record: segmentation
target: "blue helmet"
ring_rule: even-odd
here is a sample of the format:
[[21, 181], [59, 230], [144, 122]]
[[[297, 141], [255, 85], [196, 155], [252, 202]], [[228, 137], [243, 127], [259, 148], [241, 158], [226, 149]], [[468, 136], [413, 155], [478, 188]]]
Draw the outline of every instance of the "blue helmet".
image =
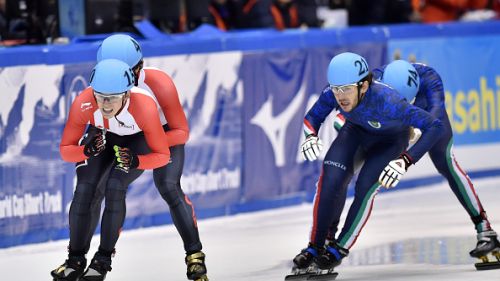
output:
[[382, 82], [390, 86], [399, 92], [407, 101], [411, 103], [414, 99], [419, 90], [420, 80], [419, 76], [416, 70], [413, 65], [408, 62], [404, 60], [396, 60], [387, 65], [381, 78]]
[[103, 94], [114, 95], [121, 94], [131, 89], [134, 85], [134, 76], [131, 69], [125, 62], [115, 59], [105, 59], [96, 64], [92, 72], [90, 78], [90, 86], [97, 92]]
[[349, 84], [353, 84], [359, 82], [369, 74], [369, 68], [367, 63], [365, 59], [361, 56], [354, 53], [346, 52], [337, 55], [332, 58], [328, 67], [327, 75], [327, 79], [330, 85], [336, 86], [340, 86]]
[[98, 51], [97, 56], [97, 60], [98, 62], [105, 59], [117, 59], [125, 62], [132, 68], [138, 64], [143, 58], [142, 50], [138, 42], [133, 38], [127, 35], [121, 34], [116, 34], [108, 37], [103, 41]]

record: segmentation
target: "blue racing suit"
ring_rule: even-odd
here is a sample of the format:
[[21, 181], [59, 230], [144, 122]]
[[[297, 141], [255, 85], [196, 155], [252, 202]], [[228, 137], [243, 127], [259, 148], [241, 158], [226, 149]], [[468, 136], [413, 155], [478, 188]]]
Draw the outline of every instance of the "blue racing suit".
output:
[[[347, 187], [353, 175], [353, 168], [354, 156], [358, 150], [362, 150], [364, 162], [355, 185], [355, 195], [354, 200], [350, 208], [343, 228], [336, 240], [339, 246], [348, 249], [352, 247], [369, 217], [372, 207], [374, 198], [380, 187], [378, 180], [380, 174], [388, 163], [405, 153], [414, 164], [431, 148], [440, 137], [442, 132], [442, 122], [424, 110], [408, 103], [393, 89], [382, 83], [374, 81], [370, 86], [355, 108], [349, 112], [343, 111], [339, 106], [330, 88], [326, 87], [316, 102], [306, 115], [304, 119], [304, 129], [306, 134], [317, 134], [326, 117], [336, 108], [344, 115], [346, 122], [330, 147], [324, 159], [314, 202], [313, 223], [310, 239], [311, 243], [318, 247], [323, 247], [330, 225], [338, 223], [346, 200]], [[410, 126], [418, 128], [422, 131], [422, 137], [412, 148], [405, 152], [408, 142]]]

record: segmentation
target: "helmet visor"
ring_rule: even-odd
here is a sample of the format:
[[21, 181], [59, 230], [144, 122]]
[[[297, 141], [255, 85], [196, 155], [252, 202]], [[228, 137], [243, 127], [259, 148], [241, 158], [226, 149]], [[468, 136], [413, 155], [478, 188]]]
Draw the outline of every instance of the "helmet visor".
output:
[[94, 95], [96, 99], [96, 101], [100, 103], [104, 103], [106, 101], [112, 103], [114, 103], [122, 100], [122, 99], [127, 92], [120, 93], [116, 94], [105, 94], [94, 91]]
[[343, 94], [347, 94], [352, 87], [357, 87], [359, 84], [359, 82], [356, 83], [348, 84], [338, 86], [332, 85], [330, 85], [330, 88], [335, 95]]

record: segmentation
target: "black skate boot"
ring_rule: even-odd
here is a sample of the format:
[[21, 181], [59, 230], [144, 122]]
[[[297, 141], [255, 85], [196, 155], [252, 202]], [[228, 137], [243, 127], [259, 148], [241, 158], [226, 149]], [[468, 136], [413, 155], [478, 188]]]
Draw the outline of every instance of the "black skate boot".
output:
[[51, 272], [54, 281], [76, 281], [83, 273], [85, 269], [86, 265], [86, 258], [83, 256], [69, 256], [67, 260], [60, 266]]
[[[477, 234], [478, 241], [475, 249], [474, 249], [469, 253], [471, 257], [479, 258], [482, 262], [474, 264], [477, 270], [496, 269], [500, 269], [500, 243], [497, 237], [497, 233], [492, 230], [484, 231]], [[490, 253], [495, 257], [497, 261], [489, 261], [488, 256]]]
[[293, 260], [294, 265], [299, 269], [305, 269], [309, 267], [312, 263], [314, 259], [314, 257], [318, 256], [318, 252], [319, 252], [317, 247], [310, 243], [309, 243], [308, 247], [304, 249], [300, 250], [302, 251], [297, 255], [295, 257]]
[[82, 281], [104, 281], [107, 273], [112, 270], [111, 265], [111, 257], [109, 256], [103, 255], [97, 252], [91, 262], [89, 266], [82, 276], [79, 280]]
[[478, 241], [475, 249], [474, 249], [469, 253], [471, 257], [479, 258], [486, 255], [496, 249], [500, 249], [500, 242], [498, 241], [497, 234], [495, 231], [491, 230], [487, 231], [484, 231], [477, 234], [477, 239]]
[[324, 270], [332, 269], [340, 264], [343, 258], [347, 256], [350, 252], [346, 249], [341, 247], [335, 242], [331, 241], [328, 245], [325, 245], [325, 250], [320, 252], [322, 253], [313, 259], [317, 265], [319, 269]]
[[209, 280], [206, 274], [207, 272], [206, 266], [204, 260], [205, 262], [205, 254], [201, 251], [196, 252], [191, 254], [187, 254], [185, 258], [185, 262], [187, 266], [187, 277], [189, 280], [202, 281], [207, 281]]
[[302, 249], [300, 253], [296, 255], [293, 261], [293, 267], [291, 272], [289, 275], [285, 276], [285, 280], [307, 280], [308, 276], [316, 273], [317, 269], [313, 262], [315, 257], [319, 254], [319, 250], [316, 246], [311, 243], [309, 243], [307, 248]]

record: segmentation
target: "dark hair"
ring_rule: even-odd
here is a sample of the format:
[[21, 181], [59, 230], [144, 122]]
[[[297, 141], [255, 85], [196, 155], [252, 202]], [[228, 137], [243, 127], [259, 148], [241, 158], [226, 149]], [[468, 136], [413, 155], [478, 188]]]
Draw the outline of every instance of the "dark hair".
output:
[[373, 73], [370, 71], [365, 77], [360, 80], [360, 81], [362, 85], [362, 82], [366, 81], [370, 84], [368, 85], [371, 85], [373, 81]]

